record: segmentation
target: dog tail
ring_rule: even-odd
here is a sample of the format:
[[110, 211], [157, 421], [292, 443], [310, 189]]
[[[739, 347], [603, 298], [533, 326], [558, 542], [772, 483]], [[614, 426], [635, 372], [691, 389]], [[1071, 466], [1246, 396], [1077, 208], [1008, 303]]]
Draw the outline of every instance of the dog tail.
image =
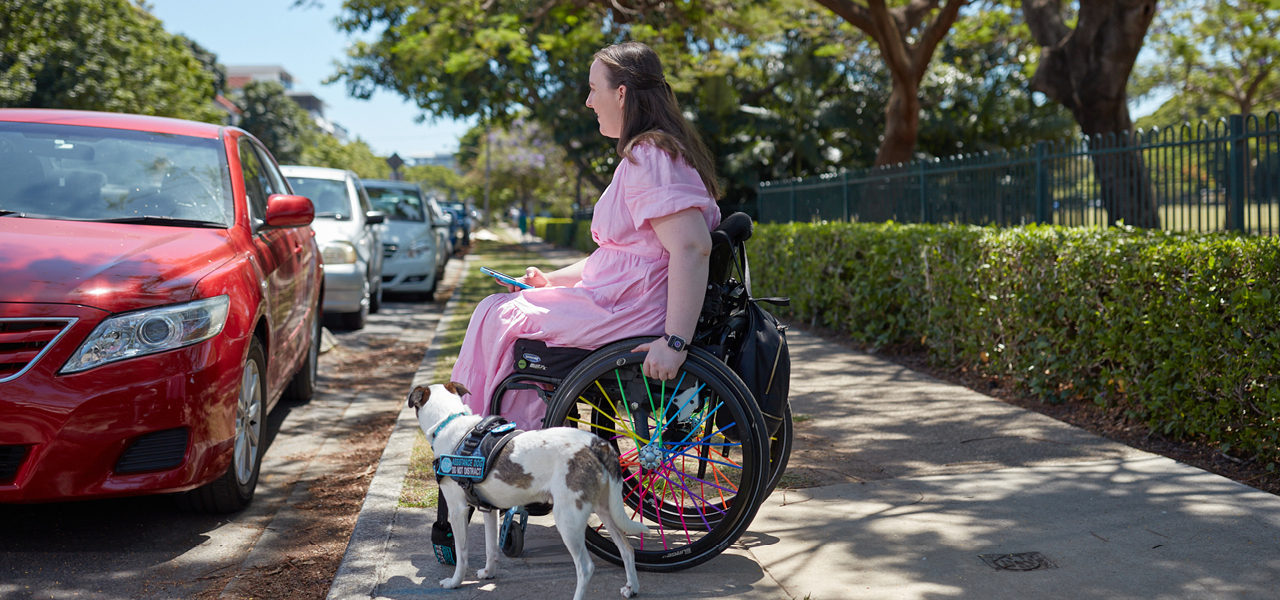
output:
[[595, 439], [591, 446], [592, 452], [603, 465], [607, 476], [609, 512], [613, 520], [624, 534], [641, 535], [648, 533], [650, 529], [643, 524], [632, 520], [627, 516], [626, 509], [622, 498], [623, 488], [618, 454], [612, 446], [602, 440]]

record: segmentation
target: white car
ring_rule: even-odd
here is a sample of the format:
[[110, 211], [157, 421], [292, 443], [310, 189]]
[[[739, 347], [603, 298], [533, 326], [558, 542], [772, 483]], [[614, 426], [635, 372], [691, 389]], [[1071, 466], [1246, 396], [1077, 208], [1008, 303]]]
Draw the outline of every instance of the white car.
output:
[[310, 198], [315, 208], [315, 219], [312, 224], [324, 263], [324, 314], [337, 314], [343, 329], [362, 329], [369, 314], [379, 310], [382, 298], [383, 284], [382, 224], [386, 218], [383, 213], [373, 210], [360, 178], [352, 171], [329, 168], [287, 165], [280, 168], [295, 194]]
[[413, 294], [423, 299], [431, 299], [443, 275], [452, 250], [448, 236], [448, 223], [436, 201], [424, 193], [418, 185], [410, 182], [386, 180], [365, 180], [364, 184], [374, 208], [387, 216], [383, 240], [384, 258], [382, 281], [386, 291]]

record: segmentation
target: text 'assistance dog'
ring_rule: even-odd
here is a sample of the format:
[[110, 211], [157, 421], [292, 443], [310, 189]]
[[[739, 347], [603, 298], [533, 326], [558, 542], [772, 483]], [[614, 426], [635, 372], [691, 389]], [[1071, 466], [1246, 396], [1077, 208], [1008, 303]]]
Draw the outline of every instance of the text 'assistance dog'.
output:
[[[595, 568], [585, 546], [584, 537], [590, 513], [597, 514], [620, 552], [625, 567], [627, 583], [620, 591], [624, 599], [634, 597], [639, 591], [632, 547], [624, 534], [643, 535], [649, 528], [625, 516], [618, 452], [604, 440], [588, 432], [565, 426], [520, 433], [509, 439], [491, 459], [482, 479], [467, 477], [474, 495], [490, 505], [502, 509], [536, 503], [551, 503], [556, 526], [575, 563], [577, 580], [574, 600], [581, 600]], [[469, 392], [460, 385], [453, 383], [414, 388], [407, 400], [416, 410], [419, 424], [441, 465], [465, 442], [483, 418], [472, 414], [459, 397]], [[468, 565], [467, 552], [468, 494], [454, 477], [442, 477], [439, 487], [446, 501], [456, 549], [456, 566], [453, 577], [439, 581], [444, 588], [459, 588]], [[498, 552], [498, 510], [487, 510], [484, 517], [487, 565], [476, 574], [482, 580], [494, 578]]]

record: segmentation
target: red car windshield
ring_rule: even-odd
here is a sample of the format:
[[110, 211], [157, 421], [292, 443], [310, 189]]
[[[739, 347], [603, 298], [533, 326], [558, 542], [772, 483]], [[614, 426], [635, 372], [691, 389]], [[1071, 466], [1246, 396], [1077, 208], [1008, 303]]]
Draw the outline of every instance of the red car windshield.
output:
[[0, 122], [0, 216], [95, 221], [110, 221], [181, 226], [229, 227], [235, 221], [231, 187], [223, 144], [221, 140], [103, 128], [45, 124]]

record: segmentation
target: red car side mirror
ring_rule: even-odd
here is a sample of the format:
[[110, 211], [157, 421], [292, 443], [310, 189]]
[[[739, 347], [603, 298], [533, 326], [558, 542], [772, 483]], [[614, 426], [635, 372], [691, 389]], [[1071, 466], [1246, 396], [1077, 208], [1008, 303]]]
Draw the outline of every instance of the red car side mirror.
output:
[[279, 194], [274, 194], [267, 199], [266, 224], [272, 227], [288, 227], [308, 225], [313, 222], [315, 211], [311, 200], [303, 196]]

